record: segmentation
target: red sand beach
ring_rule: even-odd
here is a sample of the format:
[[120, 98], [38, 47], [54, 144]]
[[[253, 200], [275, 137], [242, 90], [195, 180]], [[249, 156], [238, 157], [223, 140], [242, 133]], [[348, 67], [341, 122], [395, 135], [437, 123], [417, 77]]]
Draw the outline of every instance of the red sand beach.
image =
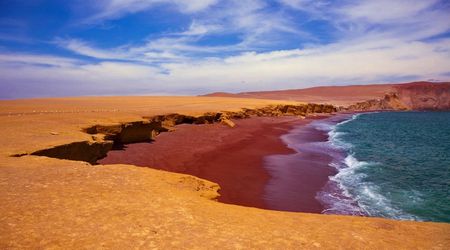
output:
[[329, 138], [328, 132], [338, 123], [348, 119], [352, 116], [352, 113], [342, 113], [322, 119], [318, 119], [305, 125], [296, 126], [286, 134], [282, 136], [284, 143], [293, 149], [293, 153], [281, 155], [271, 155], [265, 158], [265, 167], [271, 175], [271, 178], [266, 185], [265, 195], [264, 199], [268, 208], [275, 210], [302, 212], [320, 213], [324, 211], [324, 205], [323, 195], [331, 191], [336, 196], [335, 190], [329, 190], [329, 187], [325, 187], [329, 182], [329, 177], [337, 174], [336, 168], [330, 166], [331, 161], [341, 161], [342, 151], [334, 147], [328, 142]]
[[[257, 117], [247, 119], [235, 120], [236, 127], [230, 128], [220, 124], [204, 125], [178, 125], [174, 132], [162, 133], [153, 143], [139, 143], [126, 145], [125, 150], [110, 151], [107, 157], [99, 161], [100, 164], [109, 164], [122, 163], [148, 167], [181, 173], [189, 174], [210, 180], [219, 184], [221, 188], [219, 201], [226, 203], [269, 209], [311, 212], [319, 213], [324, 209], [315, 198], [316, 194], [326, 183], [329, 175], [334, 173], [328, 165], [330, 158], [313, 154], [305, 154], [303, 159], [296, 161], [297, 172], [289, 185], [299, 188], [296, 194], [279, 192], [271, 192], [276, 195], [282, 196], [276, 199], [277, 203], [267, 202], [271, 195], [270, 190], [284, 191], [286, 179], [280, 179], [281, 183], [277, 183], [268, 167], [265, 167], [265, 157], [271, 155], [290, 155], [297, 152], [287, 147], [280, 137], [296, 127], [307, 124], [320, 117], [301, 119], [294, 117]], [[310, 130], [304, 138], [305, 141], [326, 140], [324, 136], [317, 131]], [[266, 189], [270, 180], [271, 189]], [[296, 204], [292, 204], [292, 199], [296, 199]]]
[[316, 143], [327, 142], [328, 136], [326, 132], [317, 130], [314, 126], [297, 126], [294, 130], [284, 136], [289, 143], [299, 151], [283, 155], [273, 155], [266, 158], [265, 167], [270, 172], [272, 177], [266, 186], [265, 195], [266, 206], [271, 209], [287, 211], [302, 212], [320, 213], [325, 209], [316, 197], [317, 193], [323, 188], [328, 181], [329, 176], [336, 174], [336, 170], [328, 165], [333, 159], [324, 148], [317, 147]]

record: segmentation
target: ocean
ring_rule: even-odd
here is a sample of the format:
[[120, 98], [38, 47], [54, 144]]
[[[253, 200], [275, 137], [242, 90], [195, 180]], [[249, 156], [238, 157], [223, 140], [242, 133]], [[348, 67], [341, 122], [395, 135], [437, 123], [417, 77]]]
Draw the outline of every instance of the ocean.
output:
[[336, 124], [318, 121], [314, 125], [318, 129], [329, 132], [329, 153], [334, 157], [330, 165], [337, 170], [337, 174], [331, 177], [323, 190], [317, 194], [317, 198], [326, 209], [322, 213], [331, 214], [347, 214], [382, 217], [403, 220], [450, 222], [450, 112], [380, 112], [372, 113], [356, 114], [343, 121]]

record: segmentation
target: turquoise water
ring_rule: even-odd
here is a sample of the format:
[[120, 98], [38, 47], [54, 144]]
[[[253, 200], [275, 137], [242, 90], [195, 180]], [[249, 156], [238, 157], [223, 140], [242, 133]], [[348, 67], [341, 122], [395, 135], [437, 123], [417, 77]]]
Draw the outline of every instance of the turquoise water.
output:
[[331, 178], [331, 182], [341, 193], [338, 198], [341, 202], [334, 201], [329, 207], [330, 211], [349, 210], [348, 214], [358, 214], [407, 220], [450, 222], [450, 112], [382, 112], [356, 115], [351, 119], [336, 125], [329, 134], [331, 143], [343, 152], [343, 156], [332, 164], [340, 171], [337, 175]]

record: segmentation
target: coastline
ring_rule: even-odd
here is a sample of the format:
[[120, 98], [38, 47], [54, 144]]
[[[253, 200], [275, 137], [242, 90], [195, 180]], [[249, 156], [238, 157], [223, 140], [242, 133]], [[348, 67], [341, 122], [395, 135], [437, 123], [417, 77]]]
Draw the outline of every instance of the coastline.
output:
[[294, 151], [287, 147], [279, 137], [287, 133], [295, 126], [303, 126], [313, 121], [315, 117], [303, 119], [289, 117], [257, 117], [233, 120], [237, 124], [233, 129], [221, 124], [193, 125], [178, 125], [174, 131], [160, 134], [153, 143], [139, 143], [126, 145], [125, 150], [110, 151], [107, 157], [99, 161], [100, 164], [130, 164], [192, 175], [218, 183], [221, 187], [219, 201], [225, 203], [268, 209], [269, 208], [263, 198], [266, 184], [269, 180], [270, 176], [263, 166], [264, 156], [275, 154], [288, 154]]
[[331, 143], [344, 154], [333, 163], [333, 167], [339, 170], [338, 174], [332, 177], [324, 190], [319, 197], [326, 202], [327, 210], [323, 213], [349, 215], [359, 215], [371, 217], [379, 217], [402, 220], [448, 222], [449, 218], [444, 211], [448, 210], [448, 205], [442, 197], [446, 197], [446, 193], [440, 187], [445, 186], [449, 179], [446, 162], [448, 158], [448, 145], [442, 142], [448, 141], [448, 134], [442, 130], [441, 125], [449, 122], [450, 116], [444, 113], [428, 112], [421, 111], [407, 112], [371, 112], [357, 113], [350, 119], [340, 123], [332, 130]]
[[[325, 119], [329, 119], [328, 114], [300, 119], [296, 117], [257, 117], [235, 120], [236, 127], [230, 129], [220, 124], [198, 125], [179, 125], [173, 132], [160, 134], [153, 143], [139, 143], [126, 145], [125, 150], [110, 151], [107, 157], [99, 161], [100, 164], [130, 164], [192, 175], [218, 183], [221, 187], [219, 201], [225, 203], [275, 210], [294, 211], [321, 213], [324, 209], [323, 205], [316, 199], [316, 195], [326, 184], [330, 176], [336, 173], [335, 169], [329, 166], [332, 158], [324, 153], [308, 151], [303, 153], [299, 160], [296, 149], [284, 138], [303, 129], [303, 133], [299, 138], [306, 147], [300, 150], [313, 149], [306, 144], [326, 141], [329, 137], [322, 131], [317, 130], [310, 124]], [[289, 182], [277, 175], [277, 171], [268, 166], [268, 158], [294, 156], [293, 161], [282, 161], [287, 164], [295, 164], [297, 171], [292, 170], [294, 174], [286, 174], [292, 178]], [[277, 166], [282, 168], [287, 166]]]
[[[36, 150], [74, 142], [92, 140], [92, 136], [82, 132], [82, 128], [98, 124], [121, 124], [164, 113], [180, 113], [195, 116], [208, 112], [263, 107], [269, 101], [240, 99], [179, 97], [120, 97], [108, 98], [91, 97], [59, 99], [4, 101], [0, 125], [4, 142], [0, 147], [1, 182], [0, 199], [4, 213], [0, 216], [3, 226], [0, 235], [0, 245], [4, 248], [110, 248], [154, 248], [158, 246], [169, 248], [194, 248], [200, 246], [207, 248], [287, 248], [300, 247], [310, 249], [319, 247], [332, 249], [341, 246], [355, 248], [374, 248], [423, 249], [440, 248], [445, 249], [450, 243], [448, 235], [450, 224], [443, 223], [399, 221], [390, 219], [283, 212], [230, 205], [213, 201], [202, 195], [216, 188], [217, 184], [191, 176], [129, 165], [91, 165], [85, 162], [30, 155], [19, 157], [10, 157], [14, 154], [32, 152]], [[177, 143], [181, 145], [187, 140], [182, 140]]]
[[154, 142], [127, 144], [123, 149], [110, 151], [106, 157], [97, 162], [101, 164], [128, 164], [191, 175], [218, 183], [221, 187], [219, 201], [225, 203], [281, 211], [365, 216], [365, 214], [355, 201], [346, 195], [344, 191], [334, 179], [342, 170], [341, 166], [346, 156], [346, 152], [341, 146], [335, 145], [335, 129], [338, 125], [352, 120], [354, 116], [363, 112], [349, 112], [330, 115], [317, 115], [302, 119], [293, 116], [275, 117], [256, 117], [233, 120], [236, 125], [233, 129], [221, 124], [206, 124], [196, 125], [186, 124], [178, 125], [169, 133], [161, 133]]
[[332, 166], [332, 162], [340, 156], [340, 152], [330, 146], [330, 132], [334, 126], [351, 118], [352, 113], [347, 114], [336, 114], [332, 116], [328, 116], [315, 120], [308, 124], [301, 126], [296, 126], [286, 134], [282, 135], [281, 138], [286, 145], [294, 151], [290, 154], [265, 156], [265, 168], [268, 170], [272, 177], [265, 189], [265, 196], [264, 198], [270, 209], [295, 212], [299, 212], [322, 213], [326, 208], [326, 203], [320, 199], [319, 195], [327, 185], [330, 177], [337, 174], [338, 170]]

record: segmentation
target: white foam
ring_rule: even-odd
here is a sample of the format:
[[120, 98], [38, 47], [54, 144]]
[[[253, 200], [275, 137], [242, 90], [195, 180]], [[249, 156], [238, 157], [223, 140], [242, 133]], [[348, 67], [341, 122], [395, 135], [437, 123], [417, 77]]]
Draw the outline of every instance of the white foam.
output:
[[[346, 154], [347, 150], [351, 149], [352, 145], [343, 141], [341, 138], [347, 134], [344, 132], [338, 132], [337, 130], [339, 126], [358, 118], [360, 114], [354, 114], [351, 118], [336, 124], [327, 126], [320, 126], [323, 130], [328, 131], [328, 142], [329, 146], [337, 151], [334, 157], [334, 161], [329, 164], [332, 167], [338, 170], [338, 172], [335, 176], [331, 176], [329, 181], [324, 190], [318, 193], [316, 198], [322, 202], [326, 208], [322, 213], [329, 214], [363, 215], [363, 212], [345, 187], [342, 183], [342, 180], [347, 176], [354, 175], [354, 169], [359, 164], [356, 159], [348, 156], [344, 157], [341, 155]], [[346, 161], [349, 164], [345, 164]]]
[[341, 122], [337, 124], [337, 126], [350, 122], [357, 119], [359, 117], [364, 114], [366, 113], [359, 113], [357, 114], [353, 114], [351, 119], [348, 119]]
[[355, 172], [360, 168], [367, 165], [368, 163], [359, 161], [351, 155], [348, 155], [343, 162], [345, 165], [341, 164], [339, 171], [336, 175], [331, 177], [330, 180], [335, 181], [346, 197], [352, 197], [347, 187], [349, 184], [353, 186], [355, 184], [362, 181], [362, 179], [367, 176], [362, 173]]
[[328, 123], [321, 121], [316, 121], [311, 123], [311, 127], [312, 125], [316, 130], [328, 132], [329, 131], [334, 130], [336, 125], [334, 124]]
[[349, 122], [357, 119], [361, 114], [353, 114], [351, 118], [343, 121], [334, 125], [333, 127], [328, 133], [329, 138], [328, 139], [331, 146], [335, 148], [343, 150], [347, 150], [351, 149], [353, 145], [342, 140], [342, 137], [348, 133], [337, 131], [338, 127]]
[[379, 216], [402, 220], [423, 220], [416, 216], [406, 213], [400, 209], [395, 208], [388, 198], [382, 195], [379, 187], [370, 183], [363, 183], [362, 188], [358, 189], [361, 191], [357, 196], [358, 203], [367, 214], [375, 216]]
[[364, 161], [358, 161], [353, 155], [349, 155], [345, 158], [344, 163], [350, 168], [348, 169], [353, 169], [359, 167], [370, 164]]
[[330, 177], [326, 187], [320, 192], [318, 192], [316, 197], [326, 208], [322, 213], [333, 214], [362, 215], [380, 216], [408, 220], [420, 220], [418, 218], [411, 216], [396, 208], [386, 197], [382, 195], [382, 191], [375, 185], [367, 181], [367, 177], [364, 173], [364, 168], [376, 167], [380, 163], [372, 162], [359, 161], [352, 152], [355, 146], [343, 140], [347, 136], [346, 132], [339, 131], [339, 127], [342, 125], [359, 118], [362, 114], [354, 114], [346, 120], [336, 124], [331, 120], [318, 120], [306, 125], [318, 130], [322, 131], [328, 134], [328, 142], [315, 142], [299, 143], [297, 139], [305, 133], [304, 127], [299, 127], [293, 130], [288, 134], [282, 136], [282, 140], [292, 149], [298, 152], [327, 152], [334, 159], [329, 165], [338, 171], [336, 175]]
[[374, 216], [379, 216], [405, 220], [421, 220], [420, 218], [406, 213], [400, 209], [395, 208], [391, 202], [386, 197], [382, 195], [380, 188], [372, 183], [365, 180], [367, 176], [361, 171], [364, 168], [376, 166], [380, 164], [376, 162], [370, 162], [360, 161], [351, 153], [353, 145], [342, 140], [345, 133], [336, 130], [342, 125], [356, 119], [362, 114], [354, 114], [352, 118], [336, 124], [328, 133], [331, 146], [342, 151], [346, 156], [331, 162], [330, 166], [338, 170], [337, 174], [331, 177], [329, 182], [324, 190], [318, 194], [317, 198], [324, 203], [326, 208], [322, 213], [341, 214], [364, 214]]
[[353, 145], [342, 140], [341, 138], [347, 134], [344, 132], [336, 132], [335, 130], [328, 132], [329, 138], [329, 142], [332, 147], [343, 150], [343, 149], [347, 150], [352, 148], [353, 146]]

